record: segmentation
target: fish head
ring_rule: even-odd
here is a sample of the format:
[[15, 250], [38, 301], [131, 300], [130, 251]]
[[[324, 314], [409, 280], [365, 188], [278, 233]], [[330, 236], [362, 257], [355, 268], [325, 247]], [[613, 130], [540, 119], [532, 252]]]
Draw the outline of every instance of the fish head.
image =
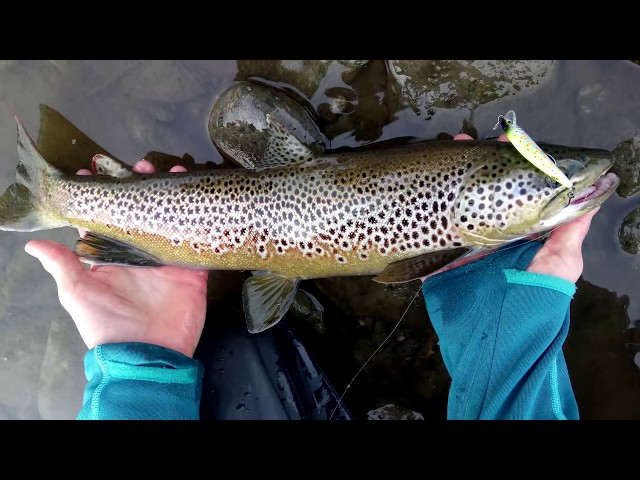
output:
[[609, 152], [594, 150], [580, 150], [561, 152], [555, 157], [556, 164], [572, 182], [573, 189], [565, 188], [518, 154], [510, 145], [506, 144], [486, 161], [475, 164], [475, 169], [469, 174], [454, 208], [454, 223], [463, 238], [473, 244], [489, 247], [549, 230], [579, 217], [600, 206], [617, 188], [619, 179], [615, 174], [606, 172], [614, 164]]

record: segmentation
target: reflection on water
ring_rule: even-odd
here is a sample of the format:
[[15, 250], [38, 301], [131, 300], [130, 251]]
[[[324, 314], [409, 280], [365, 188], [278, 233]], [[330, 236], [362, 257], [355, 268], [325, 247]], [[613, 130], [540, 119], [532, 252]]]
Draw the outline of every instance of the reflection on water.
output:
[[[207, 121], [216, 95], [237, 79], [260, 77], [295, 94], [314, 116], [335, 149], [403, 137], [426, 139], [474, 128], [479, 138], [489, 137], [498, 115], [513, 108], [533, 139], [551, 143], [613, 149], [617, 144], [640, 134], [640, 67], [628, 61], [565, 61], [540, 64], [529, 73], [515, 68], [495, 71], [502, 81], [517, 73], [519, 88], [485, 91], [491, 75], [485, 69], [480, 82], [470, 82], [453, 62], [425, 67], [415, 64], [392, 62], [393, 75], [387, 75], [385, 62], [313, 62], [291, 61], [259, 66], [246, 61], [6, 61], [0, 62], [0, 154], [0, 190], [14, 180], [17, 158], [12, 107], [20, 116], [29, 132], [37, 136], [41, 102], [60, 112], [101, 147], [130, 164], [152, 150], [180, 157], [188, 153], [199, 163], [223, 160], [208, 138]], [[52, 279], [43, 273], [38, 261], [22, 252], [26, 240], [45, 237], [72, 246], [77, 234], [69, 229], [31, 233], [0, 232], [0, 418], [73, 418], [80, 407], [85, 380], [81, 360], [86, 349], [70, 319], [59, 303]], [[572, 309], [572, 325], [565, 350], [582, 418], [640, 418], [640, 374], [633, 361], [638, 341], [633, 322], [640, 320], [640, 256], [623, 252], [618, 241], [618, 228], [629, 212], [640, 206], [639, 194], [626, 198], [614, 196], [600, 209], [584, 245], [585, 269]], [[368, 370], [359, 390], [355, 384], [350, 394], [354, 413], [366, 419], [366, 412], [390, 404], [416, 411], [426, 418], [443, 418], [448, 378], [442, 368], [436, 341], [425, 316], [409, 322]], [[393, 326], [382, 314], [338, 311], [327, 295], [327, 285], [309, 285], [309, 291], [326, 303], [327, 324], [323, 334], [309, 327], [312, 347], [334, 375], [337, 388], [344, 387], [361, 362]], [[472, 101], [473, 90], [482, 87], [482, 101]], [[414, 84], [398, 78], [412, 71]], [[430, 88], [421, 90], [414, 83], [421, 81]], [[475, 63], [475, 70], [488, 66]]]

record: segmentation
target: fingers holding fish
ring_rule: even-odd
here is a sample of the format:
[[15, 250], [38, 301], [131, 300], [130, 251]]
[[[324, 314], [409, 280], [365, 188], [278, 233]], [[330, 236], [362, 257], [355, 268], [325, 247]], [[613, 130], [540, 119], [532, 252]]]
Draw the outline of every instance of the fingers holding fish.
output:
[[[132, 168], [134, 172], [141, 174], [151, 174], [155, 173], [155, 168], [153, 164], [146, 159], [142, 159], [135, 164]], [[183, 166], [179, 165], [174, 165], [169, 171], [172, 173], [185, 172], [188, 170]]]
[[526, 271], [556, 276], [575, 283], [583, 272], [582, 244], [588, 232], [593, 218], [600, 206], [592, 211], [574, 220], [555, 229], [530, 264]]

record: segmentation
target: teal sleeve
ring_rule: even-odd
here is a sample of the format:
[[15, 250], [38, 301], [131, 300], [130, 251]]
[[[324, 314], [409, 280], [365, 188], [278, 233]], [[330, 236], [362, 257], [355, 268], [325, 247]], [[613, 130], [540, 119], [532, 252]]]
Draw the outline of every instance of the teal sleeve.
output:
[[569, 306], [575, 290], [574, 284], [561, 278], [524, 271], [541, 246], [541, 242], [528, 242], [505, 248], [480, 260], [429, 278], [423, 283], [423, 291], [430, 318], [438, 336], [443, 359], [452, 379], [448, 402], [448, 419], [578, 419], [578, 411], [562, 349], [569, 327]]
[[85, 357], [85, 372], [88, 382], [84, 394], [83, 405], [76, 419], [157, 419], [199, 419], [199, 408], [201, 395], [203, 368], [201, 363], [180, 353], [160, 346], [143, 343], [117, 343], [99, 345], [88, 351]]

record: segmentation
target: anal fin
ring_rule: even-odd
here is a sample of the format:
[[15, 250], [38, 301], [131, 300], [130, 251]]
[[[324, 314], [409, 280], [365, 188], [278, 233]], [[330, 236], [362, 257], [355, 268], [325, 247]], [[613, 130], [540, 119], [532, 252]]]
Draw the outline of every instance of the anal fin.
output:
[[85, 263], [100, 265], [108, 264], [113, 265], [140, 266], [158, 266], [165, 265], [159, 259], [142, 250], [117, 240], [105, 237], [95, 233], [87, 233], [84, 237], [76, 242], [74, 253]]
[[286, 314], [294, 299], [299, 281], [271, 273], [265, 273], [246, 278], [243, 287], [243, 303], [248, 332], [253, 333], [258, 333], [275, 325]]
[[402, 283], [418, 279], [431, 273], [441, 268], [462, 256], [469, 250], [466, 246], [457, 248], [428, 253], [418, 256], [397, 261], [390, 264], [379, 274], [372, 279], [379, 283]]

